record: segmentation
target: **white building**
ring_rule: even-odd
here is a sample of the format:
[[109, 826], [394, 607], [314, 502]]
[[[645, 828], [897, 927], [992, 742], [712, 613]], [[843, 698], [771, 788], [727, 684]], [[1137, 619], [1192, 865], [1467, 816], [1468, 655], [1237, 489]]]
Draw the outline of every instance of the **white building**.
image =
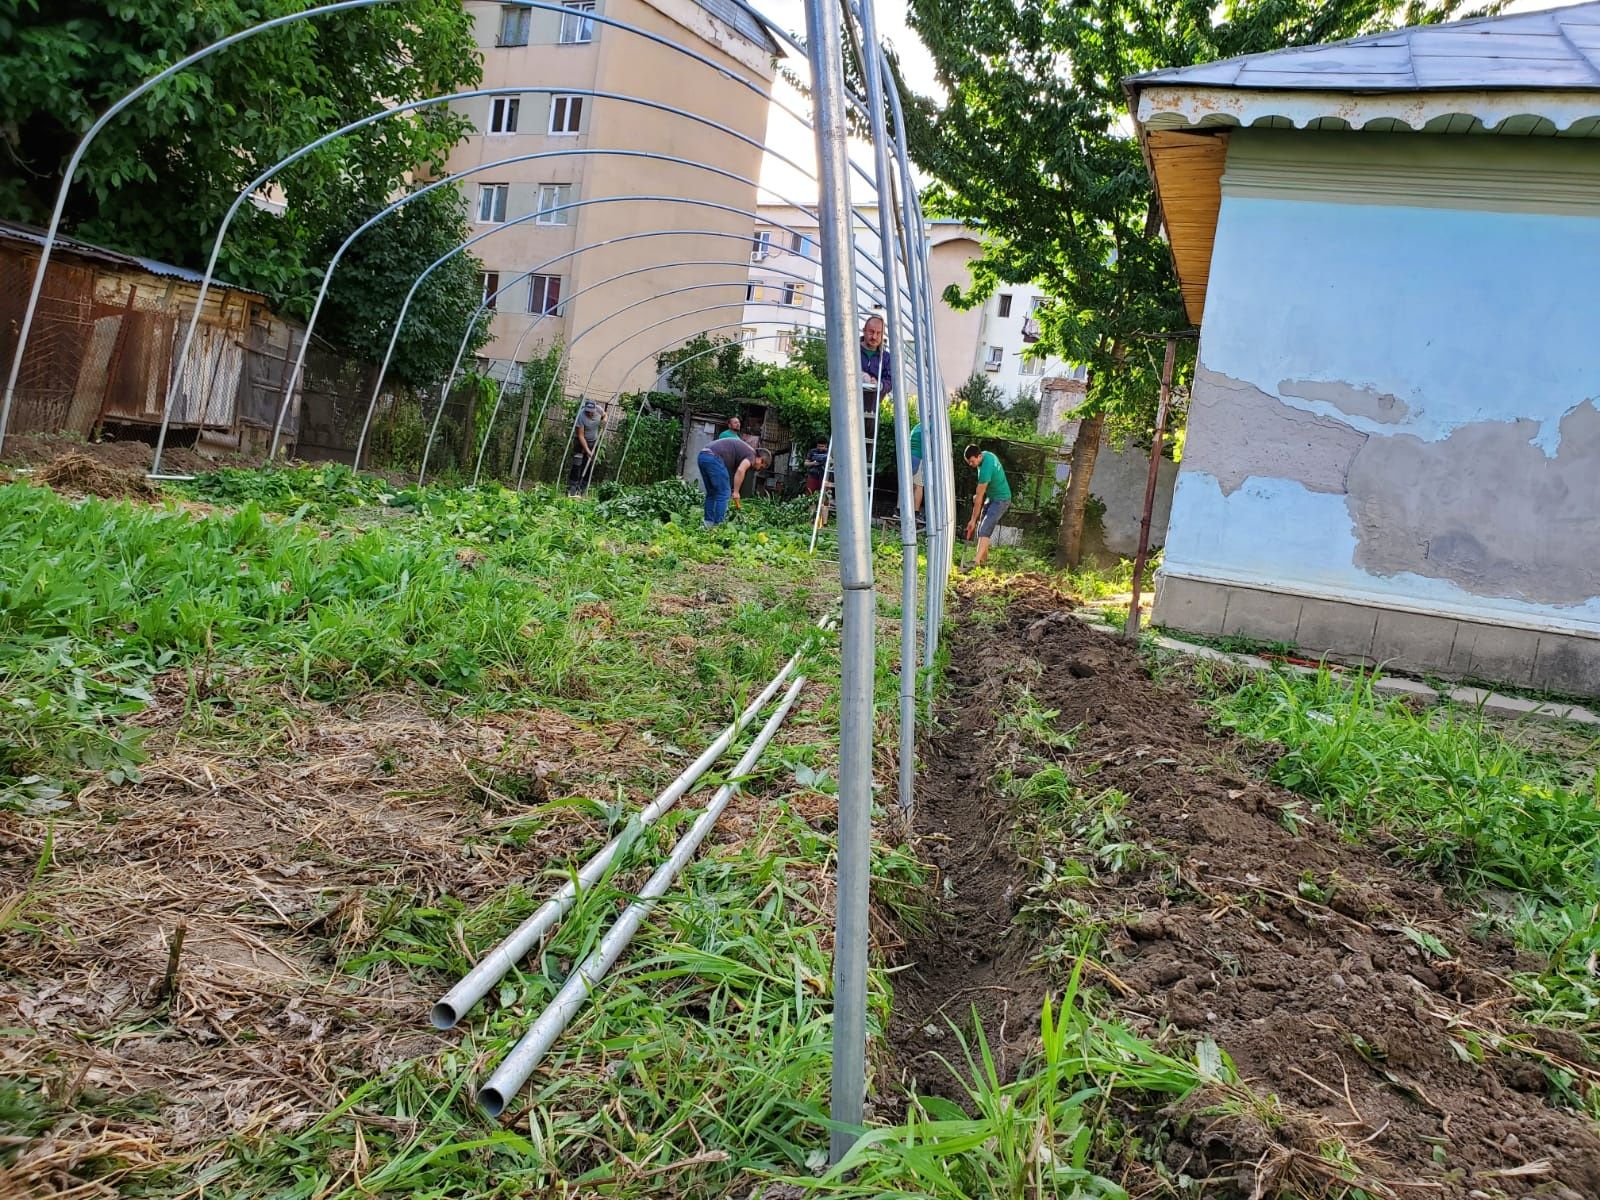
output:
[[[816, 217], [788, 204], [760, 204], [751, 249], [743, 327], [738, 333], [752, 359], [777, 364], [786, 363], [796, 338], [810, 330], [820, 336], [824, 323]], [[878, 234], [867, 226], [867, 211], [858, 208], [855, 233], [858, 272], [876, 281], [876, 268], [858, 256], [863, 252], [878, 259]], [[867, 287], [857, 295], [858, 307], [864, 311], [883, 306], [882, 287]]]
[[947, 387], [958, 387], [973, 374], [980, 374], [997, 386], [1012, 400], [1025, 393], [1040, 393], [1043, 381], [1048, 378], [1085, 379], [1087, 370], [1058, 357], [1041, 357], [1033, 354], [1033, 341], [1037, 336], [1037, 321], [1033, 314], [1048, 301], [1048, 296], [1032, 284], [1002, 284], [982, 307], [970, 368], [960, 379], [946, 379]]
[[[931, 221], [934, 314], [940, 369], [946, 388], [953, 391], [977, 372], [1001, 387], [1009, 398], [1039, 389], [1045, 378], [1084, 379], [1084, 370], [1058, 359], [1029, 356], [1026, 320], [1044, 301], [1044, 293], [1031, 285], [1006, 285], [978, 309], [956, 310], [938, 298], [950, 283], [965, 287], [971, 282], [968, 264], [982, 252], [979, 234], [957, 221]], [[796, 337], [810, 331], [821, 332], [824, 322], [815, 218], [788, 204], [761, 204], [753, 238], [742, 337], [752, 358], [778, 364], [786, 362]], [[874, 265], [880, 254], [875, 209], [857, 208], [855, 230], [859, 284], [857, 303], [860, 311], [882, 310], [884, 301], [880, 273]]]

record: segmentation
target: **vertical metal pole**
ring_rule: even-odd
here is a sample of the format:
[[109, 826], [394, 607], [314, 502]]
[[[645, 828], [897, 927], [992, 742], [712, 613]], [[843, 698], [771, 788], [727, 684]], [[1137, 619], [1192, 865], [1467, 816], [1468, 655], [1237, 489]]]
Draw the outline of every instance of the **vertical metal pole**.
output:
[[[893, 348], [900, 361], [900, 377], [892, 405], [902, 556], [899, 694], [898, 800], [902, 810], [909, 812], [913, 805], [915, 767], [917, 539], [912, 503], [909, 408], [905, 347], [903, 342]], [[897, 334], [904, 328], [900, 304], [897, 247], [893, 234], [892, 174], [887, 138], [879, 46], [873, 0], [860, 0], [862, 70], [867, 84], [868, 115], [875, 160], [879, 241], [888, 327]]]
[[819, 237], [827, 304], [825, 331], [836, 464], [835, 470], [843, 612], [841, 655], [839, 797], [836, 909], [830, 1159], [837, 1163], [854, 1145], [864, 1114], [869, 870], [871, 826], [875, 600], [869, 522], [859, 355], [855, 343], [853, 212], [849, 193], [846, 103], [843, 75], [841, 0], [806, 0], [807, 44], [811, 70], [819, 185]]
[[1139, 633], [1141, 584], [1147, 558], [1155, 495], [1157, 487], [1165, 427], [1168, 418], [1175, 356], [1175, 339], [1167, 337], [1160, 383], [1159, 401], [1142, 512], [1139, 540], [1133, 570], [1131, 604], [1123, 635], [1126, 640], [1135, 641]]

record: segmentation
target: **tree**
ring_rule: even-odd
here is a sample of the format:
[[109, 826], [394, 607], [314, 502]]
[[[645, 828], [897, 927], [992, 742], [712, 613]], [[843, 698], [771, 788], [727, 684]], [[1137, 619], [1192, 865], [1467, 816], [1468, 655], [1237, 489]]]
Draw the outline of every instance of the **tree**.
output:
[[793, 347], [788, 357], [788, 365], [805, 370], [821, 383], [827, 384], [829, 380], [826, 339], [816, 330], [797, 331]]
[[[385, 100], [395, 103], [472, 87], [482, 75], [470, 17], [457, 0], [412, 0], [308, 20], [255, 36], [194, 66], [134, 103], [99, 135], [85, 158], [64, 216], [68, 230], [88, 241], [190, 267], [203, 267], [221, 217], [241, 188], [271, 164], [323, 133], [375, 112]], [[308, 7], [309, 0], [48, 0], [0, 0], [0, 214], [38, 224], [47, 222], [67, 159], [98, 113], [146, 78], [211, 41], [260, 21]], [[304, 316], [332, 247], [418, 175], [437, 174], [468, 127], [465, 118], [439, 107], [387, 120], [330, 143], [284, 172], [275, 182], [288, 209], [280, 216], [246, 204], [236, 220], [219, 265], [225, 279], [266, 293], [279, 308]], [[329, 293], [348, 311], [370, 301], [375, 280], [341, 268]], [[455, 237], [441, 204], [411, 220], [412, 233]], [[439, 273], [429, 289], [442, 299], [460, 288], [460, 271]], [[399, 374], [418, 383], [409, 356]], [[449, 245], [435, 240], [429, 262]], [[363, 247], [349, 265], [375, 255]]]
[[984, 372], [974, 372], [952, 395], [952, 403], [963, 405], [975, 416], [992, 418], [1001, 415], [1005, 408], [1005, 394], [1003, 389], [989, 380]]
[[916, 162], [937, 180], [926, 198], [930, 213], [965, 220], [986, 235], [970, 288], [946, 290], [946, 301], [964, 308], [981, 302], [1002, 282], [1032, 281], [1053, 298], [1038, 314], [1042, 328], [1038, 352], [1088, 365], [1089, 385], [1060, 532], [1058, 562], [1075, 566], [1081, 557], [1083, 520], [1096, 455], [1107, 423], [1142, 432], [1150, 425], [1158, 388], [1160, 343], [1151, 336], [1187, 327], [1148, 174], [1127, 120], [1123, 78], [1144, 71], [1344, 38], [1401, 24], [1445, 19], [1461, 10], [1463, 0], [1178, 0], [910, 0], [910, 23], [932, 53], [946, 103], [906, 93], [907, 139]]
[[[387, 348], [406, 293], [424, 269], [468, 237], [467, 209], [459, 190], [442, 187], [413, 199], [360, 237], [341, 261], [318, 323], [319, 333], [367, 362], [378, 362]], [[480, 262], [468, 253], [458, 253], [436, 268], [413, 298], [392, 358], [388, 378], [422, 386], [445, 379], [453, 364], [468, 320], [484, 297]], [[334, 226], [310, 256], [313, 261], [328, 261], [348, 232]], [[470, 354], [488, 340], [488, 312], [483, 313], [469, 337], [462, 367], [471, 367]]]
[[1037, 389], [1029, 387], [1019, 389], [1006, 408], [1004, 415], [1013, 421], [1033, 428], [1037, 428], [1041, 407]]

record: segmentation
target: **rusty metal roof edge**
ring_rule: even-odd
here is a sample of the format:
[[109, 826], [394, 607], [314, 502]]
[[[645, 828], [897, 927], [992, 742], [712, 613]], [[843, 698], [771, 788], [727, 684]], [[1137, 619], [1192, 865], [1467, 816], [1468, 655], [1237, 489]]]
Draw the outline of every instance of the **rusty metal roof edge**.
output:
[[[179, 280], [199, 285], [204, 278], [201, 272], [152, 259], [124, 253], [61, 234], [56, 241], [56, 251], [127, 268], [138, 269], [159, 277]], [[40, 247], [44, 245], [47, 235], [44, 229], [10, 220], [0, 219], [0, 239]], [[214, 290], [239, 293], [266, 299], [265, 293], [215, 278], [211, 283]]]
[[[1581, 0], [1577, 3], [1526, 12], [1510, 13], [1370, 33], [1335, 41], [1288, 47], [1180, 67], [1163, 68], [1127, 76], [1122, 83], [1131, 94], [1156, 85], [1210, 87], [1255, 91], [1286, 91], [1311, 90], [1377, 94], [1471, 90], [1511, 90], [1582, 93], [1600, 90], [1600, 69], [1587, 51], [1573, 43], [1566, 26], [1600, 27], [1600, 0]], [[1410, 65], [1411, 56], [1440, 34], [1458, 37], [1463, 34], [1484, 39], [1484, 54], [1471, 58], [1462, 55], [1462, 62], [1494, 59], [1493, 46], [1498, 36], [1543, 36], [1562, 43], [1563, 56], [1554, 60], [1527, 60], [1531, 72], [1535, 63], [1559, 66], [1583, 65], [1594, 77], [1583, 82], [1547, 82], [1525, 75], [1504, 83], [1491, 77], [1446, 85], [1420, 83]], [[1262, 66], [1271, 60], [1341, 50], [1354, 51], [1357, 55], [1376, 49], [1404, 49], [1408, 66], [1397, 74], [1410, 74], [1410, 80], [1379, 86], [1340, 82], [1341, 71], [1288, 70], [1301, 78], [1257, 83], [1239, 78], [1248, 69]], [[1232, 75], [1224, 80], [1217, 75], [1231, 70]]]

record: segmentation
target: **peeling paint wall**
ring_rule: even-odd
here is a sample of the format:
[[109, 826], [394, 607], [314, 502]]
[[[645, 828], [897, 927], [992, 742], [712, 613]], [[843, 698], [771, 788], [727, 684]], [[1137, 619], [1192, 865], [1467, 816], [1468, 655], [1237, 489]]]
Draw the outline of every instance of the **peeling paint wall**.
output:
[[[1594, 351], [1600, 294], [1600, 187], [1575, 203], [1571, 183], [1596, 171], [1594, 146], [1544, 139], [1406, 137], [1403, 156], [1389, 139], [1359, 134], [1237, 132], [1230, 145], [1186, 449], [1166, 552], [1168, 573], [1453, 615], [1600, 634], [1600, 353]], [[1364, 177], [1367, 144], [1381, 189]]]

